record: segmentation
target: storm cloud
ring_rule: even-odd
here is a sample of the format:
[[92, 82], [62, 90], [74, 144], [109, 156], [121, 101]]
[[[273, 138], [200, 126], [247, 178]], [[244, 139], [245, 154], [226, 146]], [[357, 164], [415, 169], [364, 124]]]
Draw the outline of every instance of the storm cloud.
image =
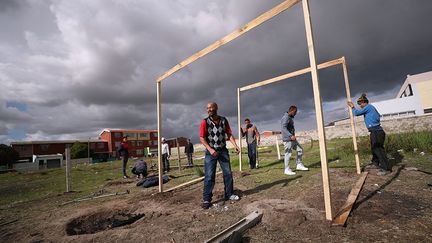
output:
[[[46, 1], [38, 0], [0, 1], [0, 142], [5, 143], [15, 140], [94, 138], [104, 128], [156, 129], [156, 78], [181, 61], [241, 26], [282, 1], [241, 0], [211, 1], [190, 0], [186, 1], [78, 0], [74, 1], [60, 0]], [[310, 6], [317, 59], [319, 63], [345, 56], [347, 60], [352, 95], [356, 97], [363, 92], [367, 92], [372, 102], [395, 97], [407, 74], [414, 74], [432, 70], [432, 33], [430, 29], [432, 1], [381, 0], [377, 1], [310, 0]], [[205, 106], [209, 100], [219, 103], [219, 114], [227, 116], [235, 131], [237, 108], [236, 88], [306, 67], [309, 63], [301, 3], [297, 5], [171, 76], [162, 82], [163, 135], [167, 137], [181, 136], [190, 137], [197, 141], [200, 120], [206, 116]], [[242, 93], [242, 116], [251, 118], [260, 130], [279, 129], [279, 120], [291, 104], [298, 105], [297, 130], [314, 129], [316, 125], [311, 78], [309, 74]], [[341, 66], [319, 71], [325, 122], [347, 117], [344, 82]]]

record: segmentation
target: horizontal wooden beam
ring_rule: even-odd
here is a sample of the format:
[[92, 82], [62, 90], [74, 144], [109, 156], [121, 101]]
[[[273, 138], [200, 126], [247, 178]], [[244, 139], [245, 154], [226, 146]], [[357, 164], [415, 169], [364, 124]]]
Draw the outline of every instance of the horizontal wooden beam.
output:
[[[311, 70], [309, 66], [308, 68], [306, 68], [289, 73], [269, 79], [252, 84], [245, 86], [240, 88], [240, 91], [244, 91], [255, 88], [273, 83], [304, 74], [311, 72]], [[330, 67], [336, 65], [344, 63], [344, 57], [340, 57], [342, 58], [335, 59], [318, 65], [318, 69], [322, 69]]]
[[216, 49], [237, 38], [247, 32], [263, 23], [284, 11], [288, 9], [299, 2], [301, 0], [287, 0], [268, 11], [254, 19], [242, 27], [238, 29], [219, 40], [215, 42], [176, 65], [161, 76], [157, 80], [157, 82], [160, 82], [168, 77], [174, 73], [185, 67], [198, 59], [210, 53]]
[[[168, 189], [163, 192], [167, 192], [172, 191], [179, 188], [190, 185], [201, 181], [204, 180], [205, 177], [203, 176], [204, 177], [200, 177], [187, 182], [181, 184]], [[220, 174], [221, 173], [223, 172], [217, 172], [216, 175]]]

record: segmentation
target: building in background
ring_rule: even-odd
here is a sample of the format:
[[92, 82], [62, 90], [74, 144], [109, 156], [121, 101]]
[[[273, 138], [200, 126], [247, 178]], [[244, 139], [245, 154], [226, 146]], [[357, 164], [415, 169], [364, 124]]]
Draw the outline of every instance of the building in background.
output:
[[157, 144], [158, 137], [157, 130], [140, 130], [118, 129], [104, 129], [100, 134], [100, 139], [106, 141], [108, 144], [108, 151], [110, 156], [117, 157], [117, 151], [124, 136], [128, 136], [129, 151], [130, 157], [141, 157], [146, 155], [147, 148], [153, 149], [157, 149]]
[[[108, 150], [108, 144], [106, 141], [89, 139], [91, 140], [69, 140], [47, 141], [30, 141], [12, 142], [11, 145], [14, 150], [18, 152], [19, 156], [19, 163], [23, 163], [34, 162], [35, 155], [37, 157], [48, 156], [62, 154], [60, 155], [64, 155], [66, 148], [70, 148], [75, 142], [79, 142], [88, 145], [90, 150], [88, 151], [93, 154], [93, 158], [108, 158], [109, 155]], [[48, 163], [51, 161], [41, 160], [42, 162], [46, 162], [46, 165], [42, 164], [40, 165], [48, 168], [55, 167], [60, 167]], [[57, 164], [57, 162], [50, 162]]]
[[383, 119], [389, 119], [407, 116], [417, 116], [425, 114], [432, 113], [432, 71], [427, 72], [414, 75], [408, 75], [396, 97], [397, 98], [376, 102], [370, 102], [376, 107]]

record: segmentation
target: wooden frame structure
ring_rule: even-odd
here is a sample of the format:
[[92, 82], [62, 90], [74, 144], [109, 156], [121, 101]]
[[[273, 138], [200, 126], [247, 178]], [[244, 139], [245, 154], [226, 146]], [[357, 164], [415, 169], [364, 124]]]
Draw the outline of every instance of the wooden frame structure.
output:
[[326, 220], [332, 220], [332, 214], [329, 183], [328, 177], [327, 158], [327, 152], [323, 119], [322, 108], [316, 60], [310, 13], [308, 0], [286, 0], [273, 8], [254, 19], [242, 27], [227, 35], [221, 39], [215, 42], [184, 60], [166, 72], [156, 80], [157, 88], [157, 118], [158, 142], [159, 192], [163, 192], [162, 173], [161, 141], [162, 130], [161, 103], [161, 85], [162, 81], [181, 69], [229, 42], [235, 39], [284, 11], [290, 8], [301, 1], [302, 3], [308, 50], [313, 87], [314, 99], [319, 140], [320, 152], [320, 156], [323, 174], [324, 194], [324, 199], [326, 215]]
[[[263, 86], [298, 76], [311, 72], [311, 68], [306, 68], [299, 70], [285, 74], [272, 78], [251, 84], [237, 89], [238, 123], [239, 133], [238, 131], [240, 152], [239, 155], [239, 170], [242, 171], [242, 154], [241, 123], [241, 103], [240, 92], [245, 91]], [[346, 61], [345, 57], [341, 57], [318, 65], [318, 69], [323, 69], [331, 67], [337, 65], [342, 65], [343, 69], [344, 78], [347, 101], [351, 101], [350, 89]], [[349, 110], [349, 114], [351, 126], [353, 144], [356, 166], [357, 175], [361, 173], [360, 162], [358, 151], [357, 141], [356, 136], [356, 130], [354, 121], [354, 117], [351, 109], [347, 109]], [[276, 143], [278, 154], [278, 159], [281, 159], [280, 154], [278, 140]]]

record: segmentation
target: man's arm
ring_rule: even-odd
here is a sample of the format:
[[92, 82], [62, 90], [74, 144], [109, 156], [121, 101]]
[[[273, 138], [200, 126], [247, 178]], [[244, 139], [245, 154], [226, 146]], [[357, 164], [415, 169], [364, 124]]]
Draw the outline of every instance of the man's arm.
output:
[[260, 135], [256, 126], [254, 126], [254, 130], [256, 135], [258, 145], [260, 142]]
[[231, 135], [229, 138], [229, 140], [235, 148], [237, 153], [241, 152], [240, 151], [240, 150], [236, 143], [234, 136]]
[[217, 156], [217, 152], [212, 148], [210, 146], [205, 139], [206, 138], [200, 137], [200, 142], [202, 143], [212, 156]]

